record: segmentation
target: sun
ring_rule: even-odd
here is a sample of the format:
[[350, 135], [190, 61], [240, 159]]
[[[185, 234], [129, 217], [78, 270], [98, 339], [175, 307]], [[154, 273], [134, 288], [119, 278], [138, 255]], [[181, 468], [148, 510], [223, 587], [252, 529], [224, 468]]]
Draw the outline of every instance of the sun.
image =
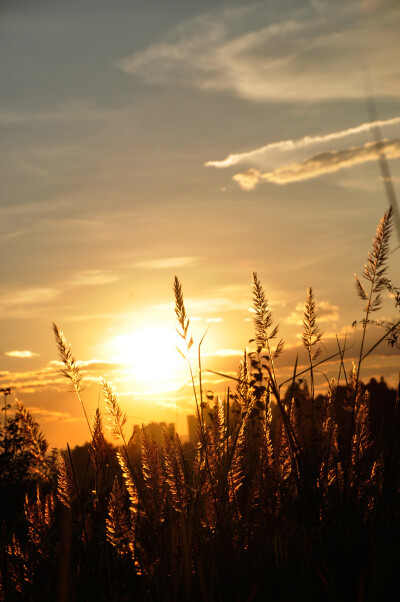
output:
[[116, 336], [112, 343], [115, 352], [114, 359], [129, 367], [133, 380], [144, 385], [154, 385], [158, 387], [163, 384], [169, 385], [183, 375], [185, 370], [184, 361], [175, 347], [179, 344], [179, 337], [173, 327], [159, 326], [161, 327], [149, 327]]

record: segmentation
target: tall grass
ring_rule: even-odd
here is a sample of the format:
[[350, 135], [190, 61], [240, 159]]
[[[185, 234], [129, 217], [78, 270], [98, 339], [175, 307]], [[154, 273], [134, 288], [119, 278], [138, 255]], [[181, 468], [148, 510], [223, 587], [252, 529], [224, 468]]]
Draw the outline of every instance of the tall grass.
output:
[[[357, 601], [394, 600], [400, 589], [396, 576], [400, 558], [400, 450], [398, 402], [393, 408], [390, 430], [374, 438], [370, 412], [373, 401], [360, 381], [364, 359], [387, 337], [397, 342], [400, 321], [393, 321], [381, 338], [366, 350], [366, 331], [372, 325], [371, 314], [379, 309], [383, 290], [398, 291], [386, 277], [391, 219], [390, 210], [380, 222], [364, 274], [369, 289], [356, 277], [356, 291], [365, 304], [359, 358], [344, 387], [332, 379], [324, 396], [315, 396], [314, 373], [321, 350], [316, 299], [309, 287], [304, 311], [303, 342], [310, 363], [305, 372], [311, 389], [298, 387], [297, 361], [287, 394], [282, 395], [274, 359], [284, 350], [262, 285], [256, 273], [252, 274], [256, 351], [245, 354], [237, 372], [235, 393], [229, 391], [225, 399], [203, 400], [199, 342], [199, 381], [195, 376], [190, 355], [193, 344], [180, 280], [174, 280], [175, 313], [192, 384], [199, 433], [193, 461], [188, 457], [177, 434], [165, 431], [161, 448], [154, 443], [145, 429], [128, 438], [126, 419], [112, 386], [102, 381], [109, 429], [118, 444], [117, 454], [119, 469], [111, 476], [106, 458], [106, 442], [102, 416], [97, 412], [91, 425], [82, 399], [82, 375], [62, 332], [53, 325], [65, 377], [69, 380], [83, 410], [90, 437], [90, 456], [94, 477], [92, 483], [79, 484], [70, 450], [60, 455], [56, 474], [52, 473], [45, 448], [32, 421], [21, 405], [18, 410], [32, 441], [41, 471], [34, 494], [26, 495], [20, 528], [3, 528], [4, 548], [1, 563], [1, 599], [31, 600], [225, 600], [240, 601], [263, 600]], [[343, 372], [346, 351], [339, 347], [338, 359]], [[141, 457], [134, 457], [133, 450], [140, 438]]]

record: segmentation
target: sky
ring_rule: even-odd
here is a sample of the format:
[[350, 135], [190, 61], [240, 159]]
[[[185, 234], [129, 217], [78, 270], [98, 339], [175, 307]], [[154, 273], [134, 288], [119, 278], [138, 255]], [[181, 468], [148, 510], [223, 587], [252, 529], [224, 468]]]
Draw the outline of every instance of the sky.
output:
[[[12, 387], [13, 397], [22, 401], [38, 421], [52, 446], [75, 445], [89, 438], [79, 403], [61, 375], [51, 322], [64, 332], [85, 377], [84, 399], [90, 416], [98, 405], [103, 409], [100, 376], [112, 384], [128, 417], [128, 427], [153, 420], [175, 421], [184, 436], [187, 414], [194, 411], [188, 368], [176, 349], [173, 279], [176, 274], [181, 282], [194, 341], [192, 362], [197, 372], [197, 347], [207, 329], [201, 348], [204, 388], [224, 396], [228, 382], [207, 369], [234, 375], [242, 355], [253, 335], [251, 273], [256, 270], [287, 348], [277, 364], [280, 383], [291, 376], [297, 352], [300, 366], [307, 366], [300, 340], [302, 314], [308, 286], [314, 287], [325, 356], [337, 350], [335, 334], [349, 346], [346, 368], [356, 356], [361, 332], [351, 324], [363, 318], [362, 303], [355, 293], [354, 273], [361, 274], [379, 221], [388, 206], [367, 101], [372, 95], [395, 191], [400, 197], [400, 1], [396, 0], [231, 1], [149, 0], [145, 3], [126, 1], [1, 0], [0, 5], [0, 170], [2, 186], [0, 205], [1, 284], [0, 295], [0, 387]], [[361, 377], [384, 376], [393, 387], [398, 383], [399, 353], [383, 344], [366, 362]], [[400, 232], [393, 228], [389, 275], [399, 286]], [[320, 390], [338, 371], [332, 360], [317, 374]], [[397, 313], [388, 294], [379, 317], [390, 320]], [[381, 330], [371, 329], [370, 344], [381, 336]]]

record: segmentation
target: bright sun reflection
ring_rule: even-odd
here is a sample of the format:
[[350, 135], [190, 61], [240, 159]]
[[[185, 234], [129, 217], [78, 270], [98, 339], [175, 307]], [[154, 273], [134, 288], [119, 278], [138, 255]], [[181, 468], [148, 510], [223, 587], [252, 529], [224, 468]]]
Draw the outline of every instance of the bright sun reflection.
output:
[[173, 328], [159, 327], [150, 327], [114, 337], [113, 345], [115, 352], [114, 358], [123, 364], [128, 365], [134, 379], [143, 384], [158, 385], [170, 383], [183, 373], [185, 368], [183, 359], [175, 347], [182, 342]]

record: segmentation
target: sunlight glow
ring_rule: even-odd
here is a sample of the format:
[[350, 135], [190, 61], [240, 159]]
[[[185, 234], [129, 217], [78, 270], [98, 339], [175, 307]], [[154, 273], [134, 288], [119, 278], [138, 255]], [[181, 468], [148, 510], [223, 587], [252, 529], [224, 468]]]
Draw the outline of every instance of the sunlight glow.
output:
[[182, 375], [186, 367], [183, 359], [175, 347], [180, 344], [179, 338], [173, 327], [150, 327], [114, 337], [113, 346], [116, 352], [113, 358], [128, 366], [134, 380], [143, 384], [158, 385], [170, 383]]

